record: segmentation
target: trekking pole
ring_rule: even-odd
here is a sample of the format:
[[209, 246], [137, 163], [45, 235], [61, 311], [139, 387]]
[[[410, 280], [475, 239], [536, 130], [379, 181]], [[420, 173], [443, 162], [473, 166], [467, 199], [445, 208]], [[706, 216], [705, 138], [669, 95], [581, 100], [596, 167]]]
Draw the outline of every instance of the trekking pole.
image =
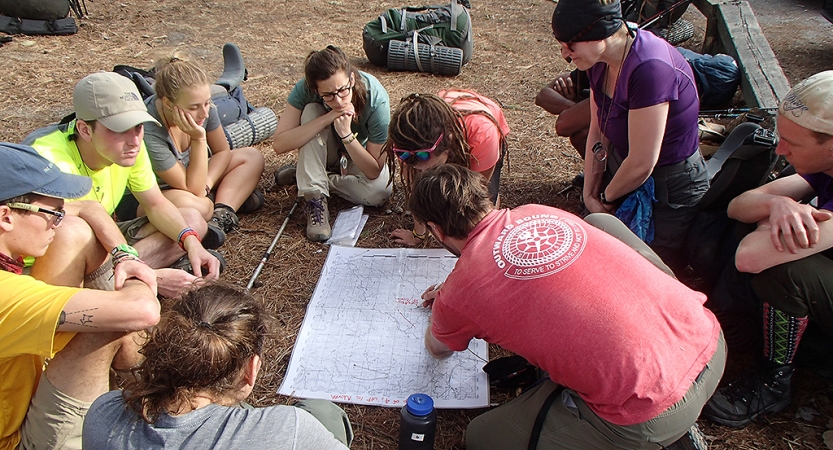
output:
[[273, 250], [287, 225], [289, 220], [298, 204], [297, 200], [293, 205], [279, 230], [261, 259], [244, 291], [248, 293], [252, 287], [254, 287], [255, 282], [270, 257]]
[[778, 109], [778, 107], [768, 107], [764, 108], [733, 108], [718, 110], [703, 110], [699, 111], [699, 116], [722, 115], [734, 114], [736, 115], [742, 113], [750, 112], [754, 110], [769, 111], [773, 111]]

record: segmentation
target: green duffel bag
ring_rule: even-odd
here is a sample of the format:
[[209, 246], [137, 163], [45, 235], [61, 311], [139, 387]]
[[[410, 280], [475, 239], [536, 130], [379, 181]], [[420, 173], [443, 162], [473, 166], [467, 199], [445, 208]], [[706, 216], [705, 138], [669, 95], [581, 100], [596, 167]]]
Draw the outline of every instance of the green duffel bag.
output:
[[458, 48], [463, 51], [462, 65], [470, 61], [473, 47], [471, 19], [468, 0], [452, 0], [450, 4], [418, 7], [408, 7], [389, 9], [365, 26], [363, 32], [364, 50], [370, 62], [378, 66], [386, 67], [388, 58], [388, 43], [392, 40], [421, 43], [432, 46], [442, 46]]

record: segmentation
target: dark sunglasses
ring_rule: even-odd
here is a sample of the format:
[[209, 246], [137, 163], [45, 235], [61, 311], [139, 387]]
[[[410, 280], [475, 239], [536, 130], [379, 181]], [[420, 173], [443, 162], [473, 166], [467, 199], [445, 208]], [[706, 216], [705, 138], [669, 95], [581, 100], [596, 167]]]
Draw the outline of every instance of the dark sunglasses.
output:
[[26, 203], [8, 203], [7, 206], [12, 209], [26, 210], [27, 211], [44, 213], [55, 217], [54, 225], [56, 226], [60, 224], [63, 219], [65, 215], [63, 208], [57, 210], [53, 210], [47, 209], [34, 205]]
[[430, 148], [414, 150], [407, 150], [398, 148], [395, 146], [391, 147], [394, 153], [402, 162], [408, 162], [412, 155], [421, 161], [425, 161], [429, 160], [443, 138], [445, 133], [441, 133], [435, 142]]

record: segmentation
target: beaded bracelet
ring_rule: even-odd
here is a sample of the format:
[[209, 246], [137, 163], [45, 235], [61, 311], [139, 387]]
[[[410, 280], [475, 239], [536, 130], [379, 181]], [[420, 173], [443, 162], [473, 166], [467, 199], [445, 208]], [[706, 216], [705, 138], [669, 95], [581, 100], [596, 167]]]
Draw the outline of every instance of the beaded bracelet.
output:
[[139, 262], [145, 264], [147, 264], [139, 258], [127, 252], [117, 251], [112, 257], [114, 267], [122, 262], [130, 260]]
[[357, 137], [358, 133], [352, 133], [354, 134], [347, 136], [349, 137], [342, 138], [342, 143], [345, 145], [347, 145], [354, 141]]
[[191, 228], [187, 227], [180, 232], [178, 239], [178, 244], [182, 250], [186, 250], [184, 243], [185, 239], [189, 236], [193, 236], [200, 240], [198, 233]]

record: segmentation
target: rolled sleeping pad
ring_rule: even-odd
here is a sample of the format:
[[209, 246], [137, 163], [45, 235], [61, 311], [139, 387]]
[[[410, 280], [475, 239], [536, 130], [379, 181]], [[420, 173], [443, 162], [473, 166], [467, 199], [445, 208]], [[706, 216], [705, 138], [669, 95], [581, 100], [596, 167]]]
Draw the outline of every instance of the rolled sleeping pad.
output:
[[423, 44], [394, 40], [390, 40], [388, 48], [387, 69], [394, 71], [414, 71], [427, 72], [440, 75], [458, 75], [461, 70], [463, 58], [463, 50], [458, 48]]
[[241, 119], [223, 127], [231, 149], [251, 146], [267, 139], [273, 135], [277, 127], [277, 118], [274, 112], [269, 107], [259, 107]]

